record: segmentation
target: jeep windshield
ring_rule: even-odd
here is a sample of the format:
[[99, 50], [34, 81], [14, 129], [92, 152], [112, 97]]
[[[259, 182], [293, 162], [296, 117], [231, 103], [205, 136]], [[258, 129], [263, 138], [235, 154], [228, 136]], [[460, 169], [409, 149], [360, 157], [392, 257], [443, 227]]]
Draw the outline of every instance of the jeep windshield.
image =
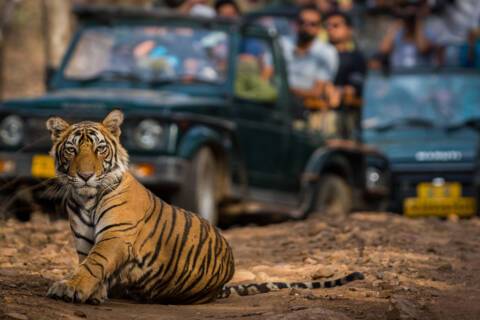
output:
[[363, 129], [388, 130], [401, 126], [406, 127], [419, 127], [428, 128], [437, 127], [449, 129], [461, 128], [467, 126], [472, 126], [472, 122], [478, 124], [480, 117], [480, 109], [478, 105], [480, 100], [480, 73], [464, 71], [449, 71], [437, 72], [413, 72], [394, 74], [386, 77], [375, 73], [370, 75], [366, 85], [363, 115]]
[[219, 84], [225, 81], [227, 74], [228, 48], [227, 33], [219, 30], [198, 27], [174, 26], [119, 25], [121, 26], [100, 26], [86, 28], [80, 35], [66, 64], [63, 75], [65, 79], [82, 83], [113, 82], [128, 82], [139, 85], [157, 85], [182, 82], [189, 83], [206, 83]]

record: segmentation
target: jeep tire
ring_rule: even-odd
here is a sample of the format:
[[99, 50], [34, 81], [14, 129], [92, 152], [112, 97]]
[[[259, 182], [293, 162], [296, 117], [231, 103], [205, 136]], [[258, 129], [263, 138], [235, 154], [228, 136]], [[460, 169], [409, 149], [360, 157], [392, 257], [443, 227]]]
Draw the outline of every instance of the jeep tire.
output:
[[315, 204], [312, 214], [317, 215], [325, 215], [323, 214], [338, 216], [344, 216], [350, 213], [353, 204], [351, 188], [345, 180], [339, 176], [334, 174], [326, 174], [321, 176], [320, 180], [317, 185]]
[[211, 223], [216, 225], [218, 221], [218, 205], [216, 197], [217, 192], [216, 187], [216, 163], [215, 158], [211, 150], [207, 147], [203, 147], [194, 156], [186, 176], [186, 181], [174, 198], [174, 203], [180, 207], [196, 213]]

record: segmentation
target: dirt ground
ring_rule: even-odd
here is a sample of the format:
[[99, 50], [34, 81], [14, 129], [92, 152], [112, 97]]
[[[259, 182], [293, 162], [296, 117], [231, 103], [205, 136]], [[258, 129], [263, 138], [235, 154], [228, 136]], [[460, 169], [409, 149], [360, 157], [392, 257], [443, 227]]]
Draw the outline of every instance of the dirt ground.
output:
[[237, 227], [224, 232], [234, 249], [237, 269], [233, 283], [274, 280], [309, 280], [342, 276], [351, 271], [362, 271], [367, 279], [332, 289], [302, 290], [284, 290], [272, 293], [246, 297], [233, 296], [210, 304], [191, 306], [140, 304], [129, 301], [111, 300], [99, 306], [72, 304], [49, 299], [44, 296], [50, 284], [68, 274], [75, 268], [76, 260], [69, 229], [66, 221], [51, 221], [43, 215], [35, 215], [29, 223], [20, 223], [12, 220], [0, 223], [0, 319], [223, 319], [227, 318], [252, 319], [480, 319], [480, 220], [409, 220], [397, 215], [358, 213], [345, 220], [326, 218], [312, 218], [303, 222], [290, 222], [262, 227]]

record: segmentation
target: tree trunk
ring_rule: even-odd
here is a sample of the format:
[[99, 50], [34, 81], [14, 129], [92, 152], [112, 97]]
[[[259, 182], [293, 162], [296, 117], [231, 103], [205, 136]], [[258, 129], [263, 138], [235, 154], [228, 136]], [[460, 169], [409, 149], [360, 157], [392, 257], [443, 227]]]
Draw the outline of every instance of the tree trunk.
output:
[[4, 93], [3, 91], [4, 87], [4, 54], [5, 33], [7, 32], [8, 26], [11, 19], [16, 6], [21, 0], [0, 0], [0, 101], [2, 101]]
[[61, 62], [63, 56], [67, 48], [70, 39], [72, 28], [71, 3], [70, 0], [43, 0], [43, 21], [45, 40], [45, 48], [46, 64], [47, 78], [49, 72], [58, 68]]

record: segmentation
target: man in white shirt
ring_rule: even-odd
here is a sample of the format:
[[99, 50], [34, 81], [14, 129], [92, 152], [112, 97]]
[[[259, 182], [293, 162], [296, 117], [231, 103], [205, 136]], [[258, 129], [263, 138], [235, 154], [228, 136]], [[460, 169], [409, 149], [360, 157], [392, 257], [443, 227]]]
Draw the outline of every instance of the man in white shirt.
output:
[[287, 40], [283, 40], [283, 47], [285, 51], [285, 57], [287, 61], [289, 82], [293, 93], [303, 99], [310, 98], [319, 98], [323, 95], [327, 85], [332, 83], [336, 75], [338, 67], [338, 55], [335, 47], [328, 43], [321, 42], [317, 37], [321, 29], [321, 15], [315, 7], [307, 6], [300, 10], [298, 18], [298, 31], [297, 42], [295, 45]]

